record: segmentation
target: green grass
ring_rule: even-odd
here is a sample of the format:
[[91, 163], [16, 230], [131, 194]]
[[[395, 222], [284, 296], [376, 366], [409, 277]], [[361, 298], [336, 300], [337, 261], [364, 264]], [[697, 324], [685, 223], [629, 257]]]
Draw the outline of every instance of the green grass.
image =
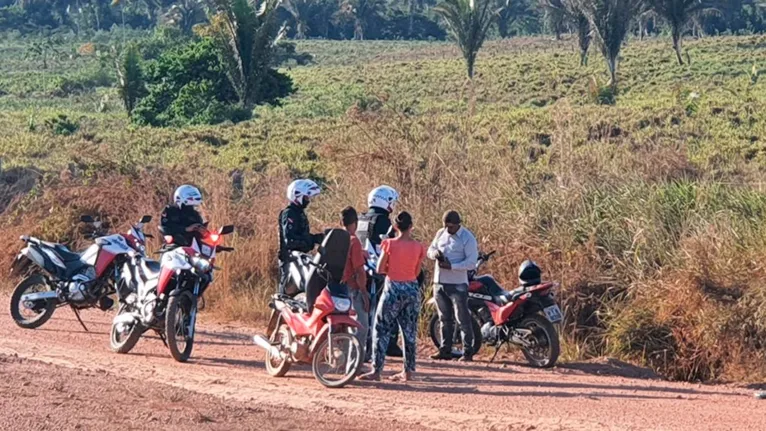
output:
[[[275, 222], [289, 178], [306, 174], [322, 180], [325, 190], [310, 211], [314, 226], [335, 226], [339, 209], [351, 203], [361, 209], [368, 190], [384, 182], [402, 191], [402, 207], [414, 213], [418, 238], [428, 241], [444, 209], [458, 208], [485, 248], [500, 251], [491, 271], [512, 288], [516, 266], [527, 257], [542, 263], [548, 277], [564, 284], [560, 296], [567, 317], [561, 331], [570, 359], [608, 354], [650, 365], [670, 377], [687, 380], [757, 379], [766, 374], [766, 359], [762, 348], [766, 334], [766, 268], [760, 264], [766, 257], [766, 81], [752, 82], [751, 69], [766, 69], [766, 36], [747, 36], [685, 41], [692, 64], [678, 67], [669, 40], [628, 41], [620, 66], [620, 92], [613, 107], [593, 103], [589, 88], [591, 81], [606, 81], [605, 65], [594, 48], [588, 67], [581, 67], [573, 42], [531, 38], [489, 42], [479, 57], [475, 83], [468, 83], [458, 51], [451, 43], [300, 41], [297, 50], [312, 53], [315, 64], [285, 68], [299, 90], [279, 106], [258, 106], [253, 120], [244, 123], [176, 129], [137, 128], [129, 124], [115, 92], [94, 56], [65, 56], [43, 71], [37, 59], [23, 59], [29, 40], [15, 39], [0, 42], [0, 106], [2, 174], [0, 208], [11, 203], [0, 216], [1, 235], [10, 238], [31, 230], [56, 238], [78, 238], [71, 219], [81, 210], [102, 211], [121, 224], [145, 211], [158, 211], [173, 187], [185, 181], [200, 184], [206, 193], [206, 213], [218, 223], [236, 222], [235, 253], [228, 257], [211, 308], [230, 318], [257, 318], [265, 311], [263, 302], [274, 285]], [[47, 120], [61, 113], [80, 124], [72, 136], [57, 135], [44, 126]], [[245, 174], [245, 196], [233, 200], [229, 174], [236, 169]], [[83, 90], [69, 94], [59, 91], [64, 78], [83, 84]], [[89, 41], [67, 41], [67, 53]], [[23, 184], [30, 176], [38, 179], [34, 189]], [[470, 116], [472, 91], [475, 96], [475, 114]], [[101, 44], [109, 41], [110, 34], [99, 34]]]

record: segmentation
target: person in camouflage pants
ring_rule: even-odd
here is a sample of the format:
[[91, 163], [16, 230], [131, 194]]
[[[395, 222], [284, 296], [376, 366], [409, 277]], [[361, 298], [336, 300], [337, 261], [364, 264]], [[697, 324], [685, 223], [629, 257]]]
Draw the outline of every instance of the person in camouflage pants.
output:
[[379, 354], [387, 351], [393, 328], [398, 324], [403, 335], [404, 341], [404, 358], [405, 372], [412, 374], [415, 370], [415, 366], [417, 326], [420, 311], [421, 301], [418, 282], [399, 282], [386, 280], [386, 287], [380, 299], [380, 304], [377, 309], [373, 334], [373, 363], [375, 370], [382, 370], [385, 359], [385, 354]]

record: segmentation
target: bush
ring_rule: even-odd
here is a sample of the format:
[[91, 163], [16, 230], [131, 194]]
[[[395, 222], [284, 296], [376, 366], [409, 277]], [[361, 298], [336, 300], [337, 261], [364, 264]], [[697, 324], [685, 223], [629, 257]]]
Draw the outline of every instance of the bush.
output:
[[67, 136], [74, 134], [80, 127], [78, 122], [71, 120], [64, 114], [60, 114], [55, 117], [46, 120], [45, 123], [46, 128], [56, 135]]

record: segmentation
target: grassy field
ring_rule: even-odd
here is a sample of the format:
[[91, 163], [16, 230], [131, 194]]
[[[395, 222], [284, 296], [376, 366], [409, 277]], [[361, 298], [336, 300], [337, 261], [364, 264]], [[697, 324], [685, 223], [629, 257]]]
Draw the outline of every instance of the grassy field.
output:
[[[40, 58], [24, 58], [31, 40], [11, 39], [0, 43], [0, 154], [3, 159], [0, 186], [0, 266], [7, 266], [20, 245], [15, 239], [21, 233], [39, 234], [51, 240], [81, 242], [76, 217], [83, 212], [103, 214], [119, 229], [145, 212], [156, 216], [176, 186], [187, 181], [201, 185], [207, 199], [203, 210], [213, 225], [234, 222], [239, 232], [228, 242], [238, 250], [221, 261], [224, 271], [209, 296], [212, 312], [223, 318], [250, 320], [261, 318], [275, 285], [276, 217], [284, 203], [284, 188], [294, 176], [309, 175], [324, 182], [324, 192], [308, 211], [315, 228], [336, 225], [340, 209], [351, 203], [361, 210], [368, 190], [383, 182], [394, 186], [402, 193], [401, 207], [415, 214], [417, 236], [428, 242], [445, 209], [459, 209], [485, 250], [496, 249], [499, 256], [489, 268], [508, 287], [513, 287], [517, 265], [528, 256], [542, 265], [549, 279], [561, 281], [566, 320], [562, 328], [566, 360], [607, 354], [651, 366], [670, 378], [689, 380], [758, 380], [766, 375], [766, 192], [766, 84], [752, 72], [766, 67], [766, 36], [711, 38], [686, 43], [692, 65], [679, 67], [668, 40], [629, 41], [622, 54], [620, 94], [614, 107], [594, 103], [591, 84], [606, 81], [605, 66], [595, 51], [588, 67], [581, 67], [572, 41], [521, 39], [488, 42], [477, 63], [474, 116], [469, 115], [471, 88], [457, 50], [449, 43], [403, 42], [304, 42], [297, 47], [314, 55], [315, 64], [285, 68], [299, 90], [279, 107], [259, 107], [252, 122], [181, 129], [134, 128], [117, 100], [112, 69], [82, 47], [88, 40], [65, 41], [62, 55], [44, 69]], [[100, 34], [100, 43], [124, 36]], [[244, 177], [243, 188], [235, 187], [235, 177]]]

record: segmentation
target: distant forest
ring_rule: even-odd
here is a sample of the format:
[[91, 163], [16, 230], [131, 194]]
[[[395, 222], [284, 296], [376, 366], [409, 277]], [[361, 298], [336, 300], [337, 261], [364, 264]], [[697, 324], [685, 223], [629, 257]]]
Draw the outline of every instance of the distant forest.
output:
[[[0, 32], [16, 31], [23, 34], [62, 30], [76, 33], [109, 30], [114, 26], [125, 26], [138, 29], [150, 29], [159, 25], [177, 26], [185, 32], [191, 33], [195, 25], [206, 21], [213, 2], [204, 0], [0, 0]], [[279, 16], [288, 37], [295, 39], [363, 39], [386, 40], [400, 39], [417, 40], [441, 40], [446, 38], [445, 29], [431, 9], [438, 1], [432, 0], [282, 0]], [[685, 31], [697, 38], [707, 35], [763, 33], [766, 29], [766, 0], [728, 0], [702, 1], [706, 5], [698, 11]], [[510, 37], [524, 35], [549, 34], [558, 37], [573, 30], [549, 7], [551, 0], [491, 0], [496, 2], [497, 19], [490, 34], [496, 37]], [[635, 34], [649, 35], [667, 32], [668, 28], [657, 15], [647, 13], [636, 19], [633, 30]]]

